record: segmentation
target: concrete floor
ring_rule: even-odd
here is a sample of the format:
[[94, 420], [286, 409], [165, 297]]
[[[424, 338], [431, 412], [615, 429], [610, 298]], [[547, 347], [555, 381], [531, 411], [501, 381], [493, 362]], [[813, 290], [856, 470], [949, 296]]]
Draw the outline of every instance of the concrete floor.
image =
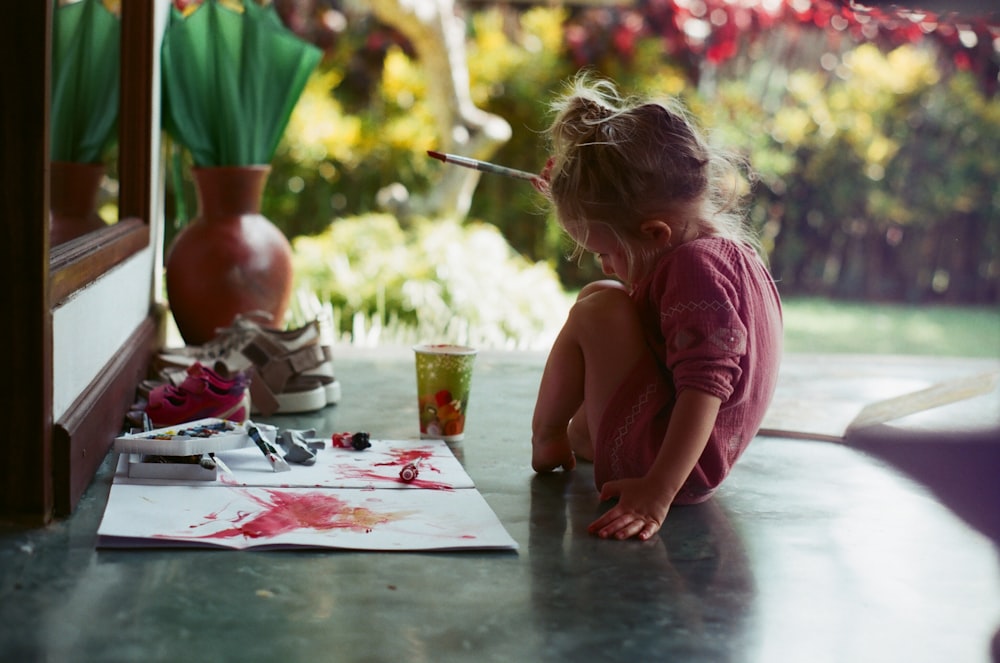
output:
[[[484, 352], [477, 360], [466, 440], [453, 447], [488, 503], [520, 546], [519, 552], [387, 553], [313, 551], [97, 550], [95, 536], [110, 486], [114, 458], [109, 457], [73, 516], [42, 530], [0, 530], [0, 661], [514, 661], [851, 662], [868, 661], [989, 662], [990, 641], [1000, 624], [1000, 567], [994, 542], [965, 523], [922, 486], [881, 461], [843, 445], [778, 437], [757, 438], [713, 501], [672, 510], [660, 537], [646, 543], [601, 541], [587, 535], [585, 527], [601, 510], [588, 465], [571, 473], [535, 476], [530, 469], [530, 418], [544, 355]], [[268, 421], [289, 428], [315, 427], [322, 432], [367, 430], [376, 438], [414, 437], [416, 412], [412, 357], [408, 350], [341, 350], [335, 360], [345, 395], [341, 403], [313, 415], [274, 417]], [[995, 406], [995, 396], [938, 411], [941, 423]], [[792, 357], [788, 366], [800, 372], [816, 363]]]

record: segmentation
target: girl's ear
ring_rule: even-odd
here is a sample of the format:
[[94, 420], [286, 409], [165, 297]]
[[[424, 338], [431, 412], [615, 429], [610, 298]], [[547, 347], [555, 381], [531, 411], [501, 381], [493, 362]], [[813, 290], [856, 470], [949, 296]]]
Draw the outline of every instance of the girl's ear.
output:
[[647, 239], [655, 242], [662, 246], [669, 245], [672, 232], [672, 228], [665, 221], [653, 219], [643, 222], [639, 228], [641, 235]]

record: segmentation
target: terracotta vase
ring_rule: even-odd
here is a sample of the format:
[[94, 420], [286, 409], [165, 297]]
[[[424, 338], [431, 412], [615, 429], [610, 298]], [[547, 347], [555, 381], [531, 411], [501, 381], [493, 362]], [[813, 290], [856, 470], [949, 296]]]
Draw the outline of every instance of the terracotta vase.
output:
[[179, 331], [187, 345], [200, 345], [214, 338], [217, 329], [230, 325], [237, 314], [262, 311], [270, 314], [273, 326], [281, 325], [289, 304], [292, 288], [292, 252], [287, 238], [271, 221], [260, 214], [261, 197], [270, 171], [270, 166], [194, 168], [193, 173], [198, 199], [198, 213], [173, 240], [167, 254], [165, 265], [168, 303]]
[[50, 246], [55, 246], [107, 226], [96, 211], [97, 199], [100, 188], [100, 184], [106, 170], [104, 164], [52, 161], [50, 165]]

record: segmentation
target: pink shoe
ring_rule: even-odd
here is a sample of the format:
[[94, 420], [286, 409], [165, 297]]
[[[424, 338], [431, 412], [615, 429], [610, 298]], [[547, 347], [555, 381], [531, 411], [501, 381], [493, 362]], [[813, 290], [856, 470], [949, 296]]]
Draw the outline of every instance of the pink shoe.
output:
[[238, 314], [229, 327], [219, 329], [212, 340], [202, 345], [162, 350], [154, 359], [154, 368], [165, 370], [183, 370], [196, 361], [234, 371], [247, 371], [256, 376], [251, 382], [253, 409], [261, 414], [311, 412], [339, 402], [341, 395], [341, 385], [335, 374], [332, 350], [324, 339], [330, 332], [324, 332], [324, 323], [317, 318], [297, 329], [279, 330], [263, 326], [266, 314]]
[[227, 378], [197, 362], [188, 369], [186, 378], [177, 386], [167, 384], [156, 387], [150, 391], [146, 412], [155, 427], [164, 427], [210, 417], [220, 418], [238, 422], [244, 422], [249, 415], [250, 403], [247, 378], [242, 372]]

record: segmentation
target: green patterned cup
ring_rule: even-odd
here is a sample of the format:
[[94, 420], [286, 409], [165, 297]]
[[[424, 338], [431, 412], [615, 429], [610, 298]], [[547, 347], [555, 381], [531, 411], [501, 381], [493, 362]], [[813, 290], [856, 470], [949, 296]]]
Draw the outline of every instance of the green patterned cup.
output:
[[478, 350], [468, 347], [444, 344], [414, 346], [415, 355], [420, 430], [421, 438], [440, 439], [448, 441], [458, 441], [463, 439], [474, 361]]

